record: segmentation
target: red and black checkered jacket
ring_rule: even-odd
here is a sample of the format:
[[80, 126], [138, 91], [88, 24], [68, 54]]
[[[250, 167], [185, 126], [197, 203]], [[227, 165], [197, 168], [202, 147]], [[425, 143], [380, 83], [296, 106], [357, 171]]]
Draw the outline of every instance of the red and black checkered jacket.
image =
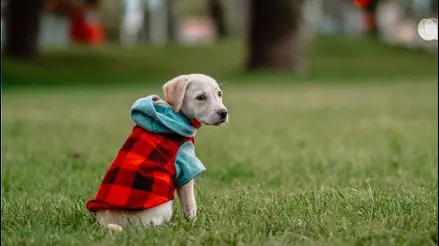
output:
[[95, 199], [88, 201], [86, 205], [87, 209], [93, 212], [104, 209], [142, 210], [151, 208], [165, 203], [174, 199], [175, 186], [174, 185], [176, 171], [174, 163], [178, 150], [183, 143], [187, 141], [194, 143], [193, 137], [185, 137], [175, 134], [163, 134], [150, 132], [136, 125], [128, 138], [120, 150], [107, 171], [96, 195]]

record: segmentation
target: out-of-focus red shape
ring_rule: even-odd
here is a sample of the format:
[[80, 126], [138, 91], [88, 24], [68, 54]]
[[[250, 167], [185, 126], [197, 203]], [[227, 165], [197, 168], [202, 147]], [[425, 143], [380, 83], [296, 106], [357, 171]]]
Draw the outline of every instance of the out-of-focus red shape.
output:
[[369, 5], [371, 1], [372, 0], [353, 0], [353, 3], [358, 6], [358, 7], [363, 8]]
[[86, 14], [87, 10], [84, 6], [80, 6], [72, 10], [71, 15], [71, 36], [74, 42], [87, 44], [94, 45], [99, 45], [103, 43], [105, 39], [104, 29], [102, 25], [99, 20], [92, 19], [86, 18]]
[[375, 22], [374, 17], [372, 13], [365, 13], [365, 23], [367, 30], [370, 30], [374, 28], [375, 24]]

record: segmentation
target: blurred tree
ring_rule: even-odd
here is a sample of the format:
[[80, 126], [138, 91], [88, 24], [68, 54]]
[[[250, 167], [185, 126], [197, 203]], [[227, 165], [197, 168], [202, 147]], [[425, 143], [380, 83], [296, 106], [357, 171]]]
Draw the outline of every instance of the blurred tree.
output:
[[216, 31], [217, 36], [219, 39], [223, 39], [227, 37], [228, 34], [227, 25], [225, 18], [223, 4], [222, 6], [221, 0], [208, 0], [208, 11], [214, 23]]
[[432, 13], [436, 13], [437, 15], [438, 11], [438, 0], [432, 0], [431, 3], [431, 5]]
[[167, 29], [168, 41], [173, 42], [177, 41], [178, 32], [178, 25], [177, 27], [178, 19], [178, 13], [177, 6], [175, 2], [175, 0], [166, 0]]
[[302, 5], [305, 0], [274, 0], [270, 1], [264, 0], [250, 0], [250, 24], [248, 42], [249, 54], [247, 64], [248, 71], [266, 69], [295, 74], [300, 75], [305, 72], [302, 57], [304, 54], [304, 43], [301, 36], [302, 34], [300, 29], [302, 16]]
[[43, 6], [43, 0], [10, 0], [8, 4], [8, 17], [6, 51], [6, 55], [13, 57], [24, 59], [35, 59], [39, 56], [38, 43], [38, 38], [40, 19]]
[[376, 22], [378, 5], [380, 1], [381, 0], [370, 0], [366, 6], [365, 7], [365, 11], [366, 27], [369, 34], [372, 38], [377, 38], [378, 36], [378, 28]]
[[380, 2], [383, 2], [383, 0], [355, 0], [352, 2], [364, 10], [364, 14], [366, 29], [368, 33], [372, 38], [376, 38], [378, 36], [378, 32], [377, 19], [376, 21], [377, 16], [377, 12], [378, 6]]

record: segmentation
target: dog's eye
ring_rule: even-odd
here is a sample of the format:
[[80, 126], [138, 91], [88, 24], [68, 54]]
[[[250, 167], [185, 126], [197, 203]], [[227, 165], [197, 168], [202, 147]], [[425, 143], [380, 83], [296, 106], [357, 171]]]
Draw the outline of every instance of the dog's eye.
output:
[[204, 95], [200, 95], [195, 98], [200, 101], [204, 101], [208, 98]]
[[220, 90], [218, 93], [219, 98], [220, 97], [222, 96], [222, 92]]

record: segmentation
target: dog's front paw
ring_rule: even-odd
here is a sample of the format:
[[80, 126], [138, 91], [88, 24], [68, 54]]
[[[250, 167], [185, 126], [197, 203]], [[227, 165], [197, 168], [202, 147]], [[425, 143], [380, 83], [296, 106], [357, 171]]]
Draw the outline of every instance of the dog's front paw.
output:
[[197, 211], [196, 207], [194, 208], [188, 208], [183, 211], [184, 216], [187, 220], [192, 221], [196, 221]]

